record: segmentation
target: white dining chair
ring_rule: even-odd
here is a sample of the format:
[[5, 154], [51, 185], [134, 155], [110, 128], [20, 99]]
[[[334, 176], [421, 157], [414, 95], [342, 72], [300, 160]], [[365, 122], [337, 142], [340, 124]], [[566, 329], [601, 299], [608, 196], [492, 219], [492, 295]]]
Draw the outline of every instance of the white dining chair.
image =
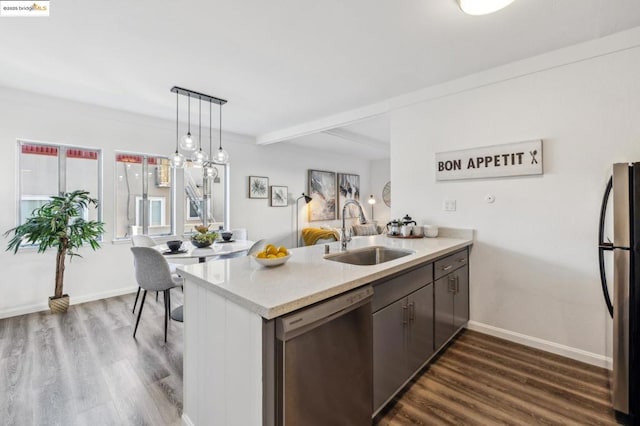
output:
[[236, 229], [232, 229], [231, 232], [233, 233], [232, 238], [235, 240], [248, 240], [248, 233], [246, 228], [238, 228]]

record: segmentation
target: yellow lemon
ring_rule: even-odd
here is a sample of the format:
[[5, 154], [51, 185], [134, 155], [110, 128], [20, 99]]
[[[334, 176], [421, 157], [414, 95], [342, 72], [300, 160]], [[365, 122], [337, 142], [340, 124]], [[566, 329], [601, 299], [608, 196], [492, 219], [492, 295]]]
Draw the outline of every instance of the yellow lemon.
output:
[[258, 258], [266, 258], [267, 256], [267, 254], [263, 251], [259, 252], [258, 252], [256, 256]]
[[281, 246], [278, 248], [278, 252], [281, 253], [285, 254], [285, 256], [288, 252], [286, 247], [282, 246]]
[[278, 253], [278, 249], [274, 246], [272, 245], [266, 250], [268, 255], [276, 255]]
[[276, 255], [272, 254], [268, 254], [267, 257], [269, 259], [275, 259], [276, 257]]
[[279, 253], [275, 256], [279, 258], [286, 257], [286, 254], [282, 252], [277, 252]]
[[276, 247], [272, 244], [267, 244], [264, 248], [264, 250], [268, 252], [269, 249], [273, 247], [274, 248]]

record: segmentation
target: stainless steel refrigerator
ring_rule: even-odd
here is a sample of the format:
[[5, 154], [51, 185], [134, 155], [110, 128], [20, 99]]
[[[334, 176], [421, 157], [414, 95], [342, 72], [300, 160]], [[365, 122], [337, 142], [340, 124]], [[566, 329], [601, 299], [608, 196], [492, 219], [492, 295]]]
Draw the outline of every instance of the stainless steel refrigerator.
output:
[[[611, 381], [612, 402], [617, 414], [626, 417], [634, 423], [640, 422], [640, 329], [640, 163], [619, 163], [614, 165], [612, 177], [607, 186], [601, 208], [599, 238], [600, 271], [604, 298], [613, 320], [613, 367]], [[608, 251], [613, 251], [613, 302], [610, 299], [606, 278], [604, 254]], [[611, 205], [613, 209], [613, 241], [605, 240], [605, 225], [608, 200], [613, 195]]]

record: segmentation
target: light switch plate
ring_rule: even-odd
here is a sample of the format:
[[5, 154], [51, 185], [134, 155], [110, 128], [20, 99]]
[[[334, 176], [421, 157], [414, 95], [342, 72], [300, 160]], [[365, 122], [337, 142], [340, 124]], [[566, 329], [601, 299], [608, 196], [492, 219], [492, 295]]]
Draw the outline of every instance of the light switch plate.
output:
[[443, 210], [446, 211], [456, 211], [456, 200], [445, 200], [443, 204]]

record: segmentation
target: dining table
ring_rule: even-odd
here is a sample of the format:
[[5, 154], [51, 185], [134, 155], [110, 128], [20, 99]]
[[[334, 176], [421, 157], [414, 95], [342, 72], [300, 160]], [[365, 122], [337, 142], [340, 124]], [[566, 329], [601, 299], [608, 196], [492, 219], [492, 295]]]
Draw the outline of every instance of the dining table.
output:
[[200, 263], [204, 263], [209, 258], [223, 258], [235, 254], [249, 250], [255, 242], [248, 240], [235, 240], [225, 241], [221, 239], [215, 241], [210, 247], [198, 248], [189, 241], [183, 241], [182, 245], [179, 250], [174, 252], [168, 249], [167, 244], [156, 245], [154, 248], [164, 254], [168, 261], [192, 259], [197, 258]]
[[[155, 245], [154, 248], [164, 254], [168, 261], [193, 259], [197, 258], [200, 263], [205, 263], [209, 259], [213, 260], [218, 259], [223, 259], [249, 250], [253, 245], [255, 241], [247, 240], [234, 240], [226, 241], [221, 239], [215, 241], [210, 247], [198, 248], [189, 241], [183, 241], [182, 245], [179, 250], [174, 252], [170, 250], [166, 244]], [[183, 322], [183, 305], [171, 310], [171, 318], [176, 321]]]

